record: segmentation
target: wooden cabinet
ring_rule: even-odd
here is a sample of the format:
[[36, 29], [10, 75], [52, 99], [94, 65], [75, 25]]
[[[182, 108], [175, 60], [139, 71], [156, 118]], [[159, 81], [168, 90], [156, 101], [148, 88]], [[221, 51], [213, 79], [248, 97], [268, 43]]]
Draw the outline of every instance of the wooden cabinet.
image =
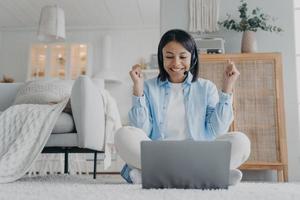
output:
[[287, 158], [287, 153], [285, 129], [282, 74], [281, 53], [256, 53], [254, 54], [228, 54], [206, 55], [200, 55], [200, 77], [211, 80], [216, 84], [218, 88], [222, 88], [223, 74], [228, 59], [234, 61], [241, 74], [235, 86], [233, 103], [235, 119], [231, 127], [231, 131], [240, 131], [246, 134], [251, 139], [251, 153], [247, 162], [240, 169], [262, 170], [269, 169], [277, 170], [278, 181], [288, 181]]

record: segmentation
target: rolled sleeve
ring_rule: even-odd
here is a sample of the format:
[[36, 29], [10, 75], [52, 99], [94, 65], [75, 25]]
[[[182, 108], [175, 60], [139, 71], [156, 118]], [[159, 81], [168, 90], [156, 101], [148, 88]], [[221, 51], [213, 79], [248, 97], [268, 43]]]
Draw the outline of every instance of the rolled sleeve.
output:
[[221, 91], [219, 91], [219, 102], [221, 103], [232, 104], [233, 99], [233, 95], [228, 93], [225, 93]]
[[134, 96], [133, 94], [132, 99], [132, 103], [135, 107], [136, 106], [146, 107], [146, 102], [144, 94], [143, 96]]
[[149, 135], [151, 130], [152, 124], [151, 120], [152, 121], [149, 111], [147, 100], [145, 95], [144, 95], [140, 97], [138, 96], [132, 96], [133, 105], [129, 112], [129, 117], [130, 125], [142, 129]]

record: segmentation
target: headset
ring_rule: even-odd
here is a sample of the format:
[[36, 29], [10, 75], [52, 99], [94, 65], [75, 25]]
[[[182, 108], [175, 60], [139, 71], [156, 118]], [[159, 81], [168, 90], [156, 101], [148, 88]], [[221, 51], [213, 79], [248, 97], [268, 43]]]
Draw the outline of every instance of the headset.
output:
[[[197, 52], [197, 51], [194, 50], [192, 53], [191, 58], [191, 65], [189, 71], [192, 71], [196, 65], [197, 63], [197, 56], [196, 58], [197, 54], [196, 56]], [[185, 71], [184, 74], [186, 77], [188, 73], [188, 71]]]

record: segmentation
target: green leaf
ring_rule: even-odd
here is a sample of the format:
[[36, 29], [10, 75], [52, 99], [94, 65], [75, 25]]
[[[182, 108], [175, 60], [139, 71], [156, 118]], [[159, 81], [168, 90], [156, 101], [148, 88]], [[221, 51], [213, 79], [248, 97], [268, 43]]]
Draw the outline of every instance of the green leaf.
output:
[[227, 19], [223, 21], [219, 21], [218, 23], [221, 27], [222, 26], [228, 30], [233, 30], [238, 32], [243, 31], [248, 31], [246, 30], [255, 31], [255, 32], [260, 29], [260, 30], [272, 32], [281, 32], [284, 30], [283, 29], [277, 26], [270, 24], [270, 18], [272, 22], [273, 20], [270, 15], [265, 14], [261, 8], [257, 7], [251, 11], [251, 14], [248, 14], [248, 4], [246, 0], [241, 0], [240, 2], [240, 6], [238, 7], [239, 15], [239, 20], [233, 19], [230, 14], [227, 14]]

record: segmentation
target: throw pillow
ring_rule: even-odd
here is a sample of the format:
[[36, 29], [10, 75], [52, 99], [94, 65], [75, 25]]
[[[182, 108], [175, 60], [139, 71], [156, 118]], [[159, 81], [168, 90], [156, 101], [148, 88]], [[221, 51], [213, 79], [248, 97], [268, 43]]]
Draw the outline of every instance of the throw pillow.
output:
[[61, 101], [66, 98], [70, 97], [73, 83], [75, 81], [69, 80], [36, 80], [34, 81], [29, 81], [24, 84], [25, 85], [21, 87], [16, 96], [14, 104], [46, 104], [57, 103]]

